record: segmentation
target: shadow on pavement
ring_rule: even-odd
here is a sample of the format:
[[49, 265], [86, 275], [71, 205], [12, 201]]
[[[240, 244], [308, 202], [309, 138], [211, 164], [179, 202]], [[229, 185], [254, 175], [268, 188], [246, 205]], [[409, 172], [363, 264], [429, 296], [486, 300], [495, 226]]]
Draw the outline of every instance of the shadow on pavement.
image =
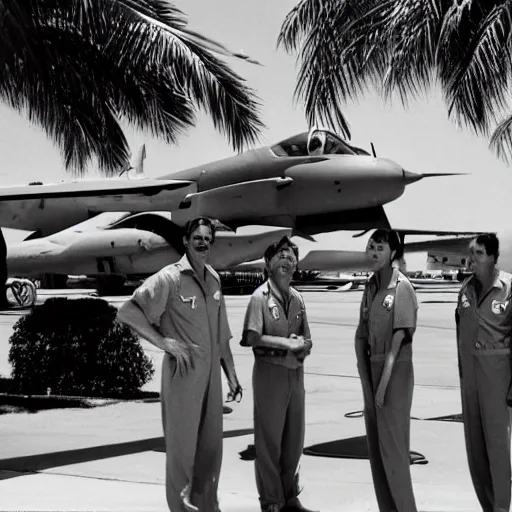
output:
[[[437, 421], [456, 422], [463, 423], [463, 418], [462, 413], [457, 413], [443, 416], [428, 418], [421, 418], [410, 416], [411, 420], [424, 421]], [[363, 411], [353, 411], [343, 415], [347, 418], [363, 418], [364, 414]]]
[[[365, 459], [369, 458], [366, 436], [351, 437], [353, 438], [342, 439], [314, 445], [304, 448], [303, 454], [314, 456], [334, 458]], [[428, 462], [422, 454], [414, 451], [410, 451], [410, 464], [428, 464]]]
[[[305, 447], [303, 451], [305, 455], [334, 458], [365, 459], [369, 459], [366, 436], [356, 437], [328, 442]], [[253, 461], [256, 457], [255, 446], [251, 443], [247, 448], [239, 453], [240, 459], [246, 461]], [[410, 455], [410, 464], [428, 464], [428, 460], [420, 453], [411, 450]]]
[[426, 418], [425, 421], [439, 421], [454, 422], [463, 423], [463, 418], [461, 413], [457, 414], [455, 414], [437, 417], [430, 418]]
[[[3, 480], [20, 476], [26, 473], [33, 473], [56, 467], [82, 463], [116, 457], [151, 451], [165, 452], [165, 443], [163, 437], [157, 437], [142, 440], [71, 450], [12, 458], [0, 460], [0, 480]], [[223, 435], [223, 439], [234, 437], [253, 434], [253, 428], [225, 431]]]

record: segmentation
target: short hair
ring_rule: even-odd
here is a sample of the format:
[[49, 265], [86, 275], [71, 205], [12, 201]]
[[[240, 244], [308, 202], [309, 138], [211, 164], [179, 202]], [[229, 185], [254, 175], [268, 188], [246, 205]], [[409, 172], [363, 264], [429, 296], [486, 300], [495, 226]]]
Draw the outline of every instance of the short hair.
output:
[[497, 234], [491, 233], [484, 233], [475, 237], [472, 241], [479, 245], [484, 245], [487, 255], [494, 256], [495, 262], [497, 262], [499, 255], [499, 240], [496, 235]]
[[215, 225], [212, 220], [207, 217], [197, 217], [187, 222], [184, 235], [187, 240], [191, 238], [192, 234], [198, 227], [203, 226], [208, 227], [211, 233], [212, 239], [212, 245], [215, 240], [215, 234], [216, 230]]
[[268, 246], [264, 253], [264, 259], [267, 264], [278, 252], [284, 248], [289, 248], [293, 251], [298, 263], [299, 257], [299, 251], [297, 245], [292, 242], [288, 236], [284, 236], [277, 242], [275, 242]]
[[370, 239], [377, 243], [387, 243], [389, 246], [391, 251], [395, 251], [395, 255], [392, 259], [392, 261], [398, 260], [402, 258], [404, 254], [404, 245], [397, 232], [393, 230], [389, 229], [378, 229], [371, 235]]

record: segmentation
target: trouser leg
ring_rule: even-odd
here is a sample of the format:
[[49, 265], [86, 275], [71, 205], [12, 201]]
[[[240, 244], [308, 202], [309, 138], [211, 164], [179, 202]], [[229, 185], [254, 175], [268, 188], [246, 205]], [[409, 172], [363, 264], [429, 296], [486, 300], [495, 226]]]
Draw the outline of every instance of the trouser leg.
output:
[[201, 411], [201, 404], [195, 400], [179, 403], [182, 391], [181, 383], [174, 379], [175, 363], [166, 355], [163, 360], [162, 371], [161, 403], [163, 427], [166, 447], [166, 495], [168, 506], [171, 512], [182, 512], [182, 507], [180, 494], [191, 483], [196, 449], [198, 428]]
[[205, 396], [208, 385], [209, 373], [209, 361], [197, 361], [195, 370], [182, 377], [176, 370], [176, 361], [166, 354], [162, 364], [162, 379], [161, 396], [162, 418], [166, 449], [166, 493], [168, 505], [171, 512], [182, 512], [183, 506], [181, 495], [190, 493], [194, 475], [194, 465]]
[[287, 411], [283, 434], [281, 458], [281, 476], [285, 500], [288, 501], [296, 496], [300, 493], [298, 476], [299, 462], [303, 451], [305, 434], [305, 404], [304, 371], [302, 367], [296, 370], [288, 370], [290, 382], [290, 398]]
[[372, 366], [372, 371], [370, 376], [372, 380], [372, 387], [365, 385], [363, 386], [364, 406], [364, 417], [370, 464], [375, 492], [380, 512], [390, 512], [395, 510], [393, 499], [389, 487], [384, 467], [380, 450], [379, 433], [377, 425], [376, 410], [374, 399], [374, 393], [372, 388], [376, 379], [380, 378], [380, 370], [375, 362]]
[[509, 355], [506, 349], [483, 350], [481, 355], [476, 357], [475, 365], [484, 437], [490, 475], [491, 487], [492, 506], [489, 510], [493, 512], [509, 512], [511, 502], [511, 474], [510, 451], [510, 413], [506, 402], [506, 398], [510, 381]]
[[217, 493], [222, 460], [223, 444], [223, 421], [222, 388], [219, 364], [212, 369], [210, 382], [204, 400], [201, 419], [199, 427], [191, 490], [191, 503], [197, 507], [200, 512], [217, 512]]
[[384, 406], [376, 409], [377, 425], [379, 436], [379, 446], [383, 464], [390, 492], [392, 496], [396, 512], [416, 512], [416, 507], [410, 469], [410, 448], [409, 444], [410, 432], [410, 416], [413, 388], [413, 373], [411, 361], [396, 361], [393, 369], [393, 373], [387, 388]]
[[466, 450], [469, 469], [474, 489], [480, 504], [484, 512], [491, 512], [493, 505], [492, 483], [486, 446], [479, 397], [479, 392], [476, 382], [475, 369], [471, 354], [462, 354], [461, 360], [463, 372], [461, 383], [462, 409], [463, 415]]
[[270, 363], [261, 362], [256, 359], [253, 372], [254, 414], [255, 446], [256, 457], [255, 462], [256, 483], [262, 507], [271, 504], [284, 504], [284, 494], [281, 479], [281, 469], [280, 464], [283, 433], [285, 423], [290, 391], [287, 369], [281, 366]]

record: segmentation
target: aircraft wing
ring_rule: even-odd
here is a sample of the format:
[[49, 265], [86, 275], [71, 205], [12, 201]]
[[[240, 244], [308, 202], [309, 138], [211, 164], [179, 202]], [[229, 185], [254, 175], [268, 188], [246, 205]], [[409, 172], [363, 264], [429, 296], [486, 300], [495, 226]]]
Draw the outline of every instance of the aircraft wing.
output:
[[17, 186], [0, 188], [0, 201], [15, 201], [27, 199], [54, 199], [74, 197], [96, 197], [100, 198], [123, 195], [128, 196], [138, 195], [145, 196], [154, 196], [164, 191], [171, 191], [188, 187], [196, 182], [185, 180], [156, 180], [148, 179], [140, 180], [104, 179], [102, 180], [87, 180], [71, 182], [65, 182], [57, 184]]
[[466, 234], [461, 236], [441, 238], [429, 240], [405, 243], [405, 249], [406, 253], [417, 252], [421, 252], [442, 251], [450, 253], [463, 253], [467, 252], [467, 248], [470, 240], [474, 238], [477, 234]]
[[462, 231], [455, 231], [433, 230], [422, 230], [406, 229], [392, 228], [401, 234], [406, 235], [414, 235], [437, 236], [443, 236], [466, 237], [474, 237], [484, 232], [482, 231], [476, 231], [472, 232]]
[[[164, 180], [144, 179], [138, 180], [105, 179], [101, 180], [88, 180], [55, 184], [19, 186], [0, 188], [0, 225], [17, 229], [36, 230], [37, 217], [42, 218], [49, 215], [55, 217], [69, 217], [67, 226], [75, 224], [78, 219], [82, 220], [87, 217], [83, 212], [93, 212], [93, 213], [126, 211], [135, 212], [151, 210], [160, 210], [171, 211], [178, 208], [183, 199], [189, 194], [196, 192], [197, 186], [195, 182], [184, 180]], [[82, 212], [76, 219], [72, 218], [80, 209]]]

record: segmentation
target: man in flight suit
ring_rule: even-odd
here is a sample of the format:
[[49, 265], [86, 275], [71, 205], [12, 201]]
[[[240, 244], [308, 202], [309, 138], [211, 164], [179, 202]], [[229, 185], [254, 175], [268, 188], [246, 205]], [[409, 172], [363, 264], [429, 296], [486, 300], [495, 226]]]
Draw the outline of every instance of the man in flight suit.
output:
[[187, 252], [179, 262], [165, 267], [145, 281], [119, 311], [119, 320], [133, 328], [138, 334], [165, 352], [162, 367], [161, 403], [164, 434], [166, 445], [166, 492], [170, 512], [219, 512], [217, 494], [222, 457], [223, 435], [223, 404], [221, 374], [221, 364], [227, 376], [231, 396], [241, 396], [241, 389], [236, 374], [229, 342], [231, 335], [219, 276], [207, 263], [210, 248], [215, 239], [215, 227], [209, 219], [201, 217], [189, 222], [183, 241]]
[[303, 362], [311, 349], [310, 332], [303, 297], [290, 284], [298, 263], [298, 247], [285, 237], [267, 248], [264, 255], [268, 279], [251, 296], [245, 318], [242, 345], [253, 347], [255, 358], [253, 376], [255, 447], [256, 454], [255, 465], [256, 480], [262, 512], [310, 512], [299, 502], [298, 467], [304, 444], [305, 424], [305, 398]]
[[499, 242], [495, 234], [483, 234], [476, 237], [469, 245], [470, 262], [474, 274], [465, 280], [460, 290], [456, 312], [457, 336], [464, 426], [468, 463], [475, 491], [484, 512], [509, 512], [511, 502], [510, 417], [506, 400], [511, 378], [510, 359], [510, 341], [512, 322], [511, 287], [511, 275], [500, 271], [496, 267], [499, 254]]

